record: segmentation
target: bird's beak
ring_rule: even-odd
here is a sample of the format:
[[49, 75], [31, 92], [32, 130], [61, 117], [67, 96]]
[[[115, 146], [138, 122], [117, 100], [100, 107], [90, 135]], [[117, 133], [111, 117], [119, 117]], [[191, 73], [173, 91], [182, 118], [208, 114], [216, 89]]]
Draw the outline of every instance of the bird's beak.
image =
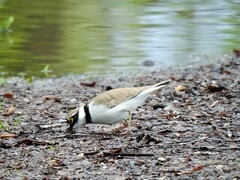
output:
[[72, 126], [69, 126], [66, 131], [67, 133], [74, 134], [75, 132], [75, 131]]

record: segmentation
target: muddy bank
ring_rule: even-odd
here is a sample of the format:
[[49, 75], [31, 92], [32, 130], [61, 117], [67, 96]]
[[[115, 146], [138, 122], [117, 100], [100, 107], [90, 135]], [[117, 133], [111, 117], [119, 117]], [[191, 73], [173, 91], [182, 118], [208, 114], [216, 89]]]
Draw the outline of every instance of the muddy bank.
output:
[[[20, 79], [12, 83], [7, 83], [0, 87], [0, 132], [0, 179], [7, 179], [61, 179], [70, 179], [74, 178], [89, 179], [206, 179], [239, 179], [240, 130], [240, 63], [226, 60], [217, 64], [178, 70], [164, 70], [133, 76], [124, 75], [116, 77], [85, 78], [81, 76], [71, 76], [57, 79], [39, 80], [29, 84]], [[79, 102], [86, 102], [97, 94], [111, 88], [148, 85], [167, 79], [173, 79], [172, 84], [149, 98], [146, 103], [134, 112], [132, 123], [133, 135], [125, 135], [113, 131], [122, 124], [111, 126], [96, 125], [90, 124], [78, 130], [76, 134], [70, 135], [65, 133], [67, 125], [60, 123], [60, 119], [65, 118], [67, 112], [78, 106]]]

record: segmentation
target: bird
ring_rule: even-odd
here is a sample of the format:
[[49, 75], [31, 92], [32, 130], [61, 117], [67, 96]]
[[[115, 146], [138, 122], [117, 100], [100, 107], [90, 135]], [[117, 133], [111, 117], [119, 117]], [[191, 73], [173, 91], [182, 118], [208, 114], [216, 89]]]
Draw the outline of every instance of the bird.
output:
[[119, 122], [126, 121], [128, 125], [127, 133], [132, 133], [131, 126], [132, 112], [145, 102], [146, 99], [154, 92], [164, 87], [169, 84], [172, 80], [166, 80], [151, 86], [133, 87], [127, 87], [112, 89], [103, 93], [99, 94], [89, 101], [88, 103], [82, 104], [77, 108], [69, 112], [67, 116], [66, 121], [69, 125], [69, 129], [72, 133], [77, 129], [87, 124], [102, 124], [111, 125]]

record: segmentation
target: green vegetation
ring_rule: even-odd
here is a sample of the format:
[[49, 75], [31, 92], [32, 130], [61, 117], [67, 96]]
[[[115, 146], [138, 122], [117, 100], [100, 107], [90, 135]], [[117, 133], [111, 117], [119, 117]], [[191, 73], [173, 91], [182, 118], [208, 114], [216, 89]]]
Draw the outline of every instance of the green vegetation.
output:
[[56, 149], [58, 148], [54, 145], [52, 146], [51, 146], [47, 149], [54, 151], [58, 150]]
[[0, 33], [5, 34], [6, 34], [10, 32], [11, 32], [10, 25], [11, 27], [11, 25], [14, 21], [14, 17], [12, 16], [8, 17], [7, 19], [0, 21]]
[[4, 85], [6, 83], [6, 79], [2, 77], [0, 77], [0, 86]]
[[21, 123], [23, 119], [23, 115], [20, 115], [14, 119], [13, 124], [15, 126], [20, 125], [20, 123]]
[[52, 71], [50, 70], [49, 69], [50, 65], [47, 65], [40, 71], [44, 73], [46, 77], [49, 77], [49, 74], [48, 73]]
[[4, 130], [7, 129], [7, 125], [1, 120], [0, 121], [0, 130]]

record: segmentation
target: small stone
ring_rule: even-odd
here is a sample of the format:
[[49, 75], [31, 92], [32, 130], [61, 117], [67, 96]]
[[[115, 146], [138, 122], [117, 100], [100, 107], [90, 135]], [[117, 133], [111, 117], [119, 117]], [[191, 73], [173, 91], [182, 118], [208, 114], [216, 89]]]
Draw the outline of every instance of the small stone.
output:
[[146, 130], [151, 130], [153, 126], [154, 125], [150, 122], [146, 122], [145, 121], [144, 126]]
[[30, 101], [30, 99], [26, 98], [24, 98], [23, 101], [29, 103]]
[[164, 109], [165, 111], [169, 111], [174, 109], [174, 108], [172, 104], [167, 105]]
[[106, 86], [106, 91], [108, 91], [112, 89], [114, 89], [110, 86]]
[[71, 102], [72, 104], [77, 102], [77, 100], [78, 99], [74, 98], [70, 100], [70, 104]]
[[153, 107], [154, 111], [155, 110], [159, 108], [163, 109], [165, 106], [162, 104], [157, 104], [153, 105]]
[[104, 169], [107, 169], [109, 167], [105, 165], [101, 167]]
[[240, 119], [240, 113], [237, 113], [237, 119]]
[[163, 157], [160, 157], [159, 156], [158, 161], [165, 162], [167, 160]]
[[230, 131], [228, 131], [227, 134], [228, 137], [232, 137], [232, 132]]
[[150, 67], [154, 65], [154, 61], [148, 60], [146, 60], [142, 62], [142, 65]]
[[217, 169], [221, 171], [222, 171], [222, 170], [224, 166], [222, 165], [217, 165], [216, 168]]
[[84, 153], [81, 153], [76, 156], [80, 159], [83, 159], [84, 157]]
[[61, 170], [57, 172], [57, 175], [62, 176], [64, 176], [68, 173], [64, 171], [62, 171]]
[[135, 161], [131, 161], [129, 162], [130, 166], [134, 167], [135, 165]]

